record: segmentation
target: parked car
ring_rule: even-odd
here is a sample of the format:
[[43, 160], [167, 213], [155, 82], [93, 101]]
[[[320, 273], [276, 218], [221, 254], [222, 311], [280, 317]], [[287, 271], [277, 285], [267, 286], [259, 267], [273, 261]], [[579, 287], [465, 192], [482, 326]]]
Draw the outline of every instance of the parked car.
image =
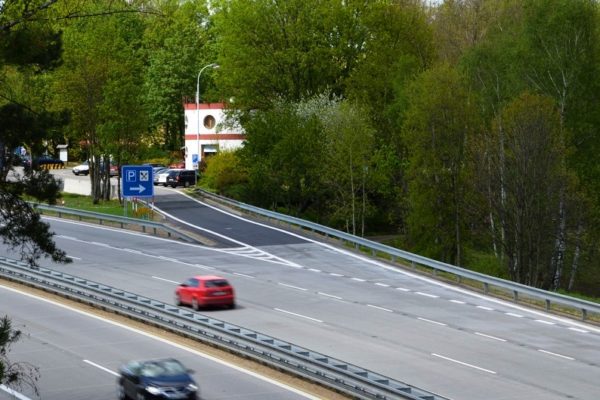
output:
[[163, 186], [167, 186], [166, 179], [172, 169], [166, 168], [162, 170], [160, 170], [156, 173], [154, 173], [153, 183], [154, 185], [158, 185], [162, 184]]
[[191, 376], [192, 371], [188, 369], [175, 359], [171, 358], [159, 359], [143, 361], [132, 361], [124, 365], [119, 369], [118, 386], [118, 397], [120, 400], [131, 399], [142, 399], [146, 400], [163, 399], [175, 399], [198, 400], [197, 393], [199, 389], [195, 381]]
[[33, 168], [53, 169], [60, 168], [64, 168], [64, 162], [61, 160], [48, 155], [43, 155], [33, 159]]
[[177, 287], [175, 294], [175, 300], [177, 305], [191, 305], [196, 311], [201, 307], [212, 306], [225, 306], [231, 308], [235, 308], [235, 293], [234, 289], [226, 279], [219, 276], [208, 275], [206, 276], [195, 276], [188, 279]]
[[78, 176], [79, 175], [88, 175], [89, 173], [89, 162], [86, 160], [81, 164], [74, 167], [73, 166], [72, 173]]
[[119, 166], [111, 164], [109, 168], [109, 174], [111, 177], [115, 176], [119, 176], [120, 174], [120, 170]]
[[169, 165], [169, 168], [174, 169], [184, 169], [185, 167], [185, 161], [181, 161], [179, 162], [175, 162]]
[[166, 180], [166, 184], [174, 188], [180, 186], [188, 187], [196, 184], [196, 179], [197, 179], [195, 170], [171, 170], [167, 176]]

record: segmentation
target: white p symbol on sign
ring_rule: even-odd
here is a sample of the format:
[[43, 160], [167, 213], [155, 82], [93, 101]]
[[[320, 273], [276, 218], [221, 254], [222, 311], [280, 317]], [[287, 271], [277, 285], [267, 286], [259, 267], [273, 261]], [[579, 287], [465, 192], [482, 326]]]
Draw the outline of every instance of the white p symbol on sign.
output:
[[127, 181], [131, 182], [136, 181], [136, 172], [131, 170], [130, 170], [128, 171], [127, 172]]

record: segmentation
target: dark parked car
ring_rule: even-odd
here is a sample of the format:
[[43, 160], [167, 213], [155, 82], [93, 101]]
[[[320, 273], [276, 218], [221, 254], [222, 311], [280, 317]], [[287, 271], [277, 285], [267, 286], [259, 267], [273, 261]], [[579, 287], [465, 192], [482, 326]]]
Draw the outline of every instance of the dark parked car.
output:
[[174, 188], [180, 186], [188, 187], [196, 184], [196, 170], [172, 170], [167, 176], [166, 181], [166, 185], [170, 185]]
[[127, 399], [140, 400], [174, 399], [197, 400], [198, 386], [190, 375], [192, 371], [183, 366], [180, 362], [172, 358], [160, 359], [141, 361], [131, 361], [120, 368], [118, 380], [118, 399], [123, 400]]
[[62, 160], [53, 157], [48, 155], [43, 155], [34, 159], [33, 160], [33, 168], [51, 169], [64, 168], [64, 164]]

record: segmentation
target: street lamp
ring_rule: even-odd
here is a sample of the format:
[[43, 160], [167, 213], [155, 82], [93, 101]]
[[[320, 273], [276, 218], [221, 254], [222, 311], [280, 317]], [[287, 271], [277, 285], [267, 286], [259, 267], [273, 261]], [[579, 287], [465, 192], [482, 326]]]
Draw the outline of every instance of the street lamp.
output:
[[197, 168], [199, 168], [200, 158], [200, 140], [199, 142], [200, 124], [199, 104], [200, 98], [200, 87], [199, 83], [200, 81], [200, 77], [203, 71], [208, 68], [217, 69], [219, 68], [219, 65], [215, 63], [211, 63], [203, 67], [198, 74], [197, 79], [196, 97], [195, 98], [196, 102], [197, 122], [197, 133], [196, 137], [197, 141]]

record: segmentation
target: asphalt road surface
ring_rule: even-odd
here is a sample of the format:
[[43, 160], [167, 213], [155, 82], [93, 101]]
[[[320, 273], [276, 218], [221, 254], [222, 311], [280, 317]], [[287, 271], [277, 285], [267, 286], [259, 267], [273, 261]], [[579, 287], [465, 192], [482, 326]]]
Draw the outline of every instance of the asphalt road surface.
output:
[[[286, 399], [317, 399], [299, 391], [259, 376], [250, 371], [239, 368], [194, 350], [119, 324], [39, 298], [18, 292], [0, 285], [0, 315], [10, 316], [14, 328], [22, 330], [25, 336], [10, 350], [9, 357], [12, 361], [27, 362], [38, 367], [41, 378], [37, 384], [42, 400], [99, 400], [116, 399], [116, 382], [118, 367], [129, 360], [174, 357], [196, 372], [192, 375], [199, 386], [202, 399], [239, 400]], [[36, 398], [30, 390], [23, 390], [16, 398], [23, 400]], [[0, 387], [0, 399], [13, 399], [7, 388]]]
[[600, 392], [600, 328], [549, 315], [443, 284], [387, 265], [360, 255], [221, 212], [208, 205], [178, 194], [181, 190], [164, 189], [154, 204], [179, 220], [222, 239], [215, 247], [187, 244], [108, 228], [49, 219], [57, 235], [57, 244], [75, 260], [71, 265], [55, 265], [44, 262], [46, 266], [171, 303], [176, 285], [194, 274], [218, 274], [226, 277], [236, 286], [239, 307], [234, 310], [206, 310], [211, 316], [298, 344], [453, 399], [494, 400], [522, 399], [535, 400], [574, 399], [596, 400]]

